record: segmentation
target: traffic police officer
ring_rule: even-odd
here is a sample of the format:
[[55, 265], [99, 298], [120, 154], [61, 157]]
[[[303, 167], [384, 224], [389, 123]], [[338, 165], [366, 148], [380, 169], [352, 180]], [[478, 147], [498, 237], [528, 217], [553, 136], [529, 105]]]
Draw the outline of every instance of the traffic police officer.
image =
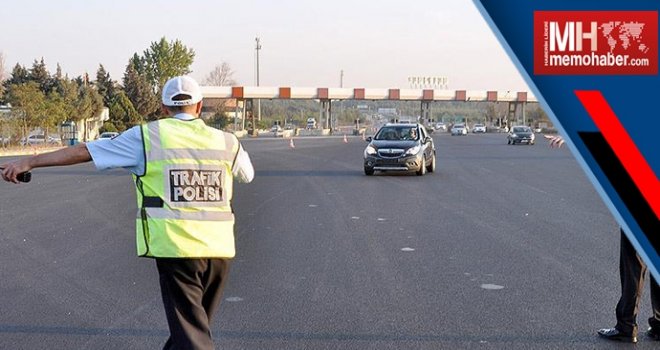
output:
[[163, 88], [162, 99], [163, 109], [170, 117], [131, 128], [113, 139], [103, 139], [49, 153], [26, 158], [4, 165], [2, 176], [4, 180], [16, 183], [18, 174], [40, 167], [76, 164], [92, 160], [98, 170], [121, 167], [133, 173], [136, 187], [138, 211], [136, 225], [138, 256], [155, 258], [159, 274], [161, 292], [170, 331], [170, 336], [163, 349], [213, 349], [210, 327], [211, 319], [221, 300], [222, 290], [227, 277], [229, 261], [235, 254], [233, 233], [234, 217], [230, 203], [233, 195], [233, 178], [246, 183], [252, 181], [254, 172], [250, 159], [235, 136], [207, 126], [199, 117], [202, 106], [202, 94], [197, 82], [186, 76], [171, 78]]

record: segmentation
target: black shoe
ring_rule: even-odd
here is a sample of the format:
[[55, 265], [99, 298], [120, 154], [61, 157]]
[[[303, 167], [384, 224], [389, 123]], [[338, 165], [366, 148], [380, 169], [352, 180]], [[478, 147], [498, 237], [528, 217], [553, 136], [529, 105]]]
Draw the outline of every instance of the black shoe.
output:
[[598, 335], [606, 339], [615, 341], [635, 343], [637, 342], [637, 337], [631, 334], [627, 334], [622, 332], [615, 328], [610, 328], [608, 329], [602, 329], [598, 330]]
[[654, 339], [652, 340], [660, 341], [660, 331], [651, 327], [652, 328], [649, 328], [646, 334], [649, 338]]

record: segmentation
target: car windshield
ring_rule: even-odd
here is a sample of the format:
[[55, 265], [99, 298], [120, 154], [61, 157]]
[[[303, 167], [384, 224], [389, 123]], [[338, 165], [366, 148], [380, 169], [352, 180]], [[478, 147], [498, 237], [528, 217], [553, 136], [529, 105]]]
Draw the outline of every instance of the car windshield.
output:
[[527, 132], [531, 132], [531, 130], [527, 127], [514, 127], [513, 130], [513, 132], [522, 132], [520, 133]]
[[455, 125], [453, 128], [457, 129], [464, 128], [464, 125]]
[[475, 127], [483, 127], [483, 125], [481, 124], [475, 124], [474, 128]]
[[417, 140], [419, 136], [416, 127], [411, 127], [406, 126], [402, 127], [384, 127], [379, 131], [375, 137], [375, 140], [391, 140], [395, 141], [400, 140]]

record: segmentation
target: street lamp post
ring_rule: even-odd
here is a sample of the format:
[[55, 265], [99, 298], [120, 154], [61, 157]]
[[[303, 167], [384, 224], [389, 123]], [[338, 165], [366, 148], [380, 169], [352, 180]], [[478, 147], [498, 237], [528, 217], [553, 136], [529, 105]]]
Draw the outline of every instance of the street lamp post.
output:
[[[256, 44], [255, 48], [256, 54], [256, 84], [257, 88], [260, 84], [259, 79], [259, 52], [261, 48], [260, 40], [259, 36], [255, 38]], [[257, 99], [257, 117], [258, 121], [261, 121], [261, 116], [260, 99]]]

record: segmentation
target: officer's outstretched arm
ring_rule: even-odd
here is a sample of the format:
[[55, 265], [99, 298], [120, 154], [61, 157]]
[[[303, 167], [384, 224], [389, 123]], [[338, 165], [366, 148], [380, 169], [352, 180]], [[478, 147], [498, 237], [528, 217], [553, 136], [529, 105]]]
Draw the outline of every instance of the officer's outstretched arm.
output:
[[29, 171], [34, 168], [54, 166], [60, 166], [71, 165], [89, 161], [92, 159], [85, 144], [81, 143], [74, 146], [65, 148], [57, 151], [42, 154], [23, 158], [13, 162], [1, 165], [0, 167], [4, 168], [1, 173], [4, 180], [9, 182], [18, 183], [17, 176], [22, 173]]

